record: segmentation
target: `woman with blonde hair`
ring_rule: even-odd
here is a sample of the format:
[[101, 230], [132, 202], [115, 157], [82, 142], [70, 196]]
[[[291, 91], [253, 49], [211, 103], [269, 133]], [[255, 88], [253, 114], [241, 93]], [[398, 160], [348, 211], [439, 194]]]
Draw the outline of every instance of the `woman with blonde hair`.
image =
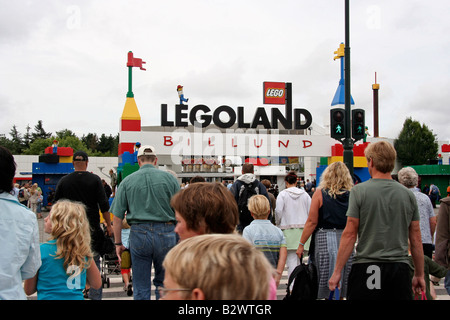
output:
[[[345, 227], [347, 218], [346, 213], [348, 207], [350, 190], [353, 186], [353, 180], [346, 165], [342, 162], [334, 162], [328, 166], [322, 174], [319, 186], [313, 196], [307, 222], [303, 231], [297, 251], [297, 256], [302, 257], [304, 250], [304, 243], [312, 236], [309, 253], [312, 263], [316, 266], [319, 282], [318, 299], [328, 298], [330, 293], [328, 286], [328, 281], [333, 272], [342, 232]], [[344, 272], [344, 282], [346, 282], [351, 267], [352, 257], [351, 255]], [[346, 297], [346, 284], [341, 285], [341, 298]]]
[[91, 240], [89, 224], [87, 219], [84, 205], [80, 203], [66, 200], [61, 200], [54, 204], [49, 214], [45, 219], [44, 231], [51, 235], [48, 241], [40, 245], [42, 265], [34, 278], [26, 280], [24, 288], [27, 295], [31, 295], [37, 291], [37, 296], [38, 300], [83, 300], [83, 290], [87, 282], [92, 287], [96, 289], [100, 288], [102, 284], [101, 277], [98, 269], [93, 260], [93, 255], [91, 249]]
[[165, 258], [163, 265], [165, 270], [164, 288], [159, 288], [162, 299], [173, 300], [267, 300], [269, 296], [269, 287], [272, 276], [273, 269], [263, 253], [258, 250], [249, 242], [238, 234], [206, 234], [192, 237], [182, 241], [169, 251]]

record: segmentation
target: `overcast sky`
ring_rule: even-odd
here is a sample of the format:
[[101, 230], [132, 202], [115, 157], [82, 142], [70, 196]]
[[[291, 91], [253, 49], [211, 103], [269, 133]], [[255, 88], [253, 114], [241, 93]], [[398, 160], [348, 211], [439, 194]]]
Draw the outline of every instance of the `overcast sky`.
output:
[[[267, 81], [291, 82], [293, 89], [293, 107], [309, 109], [315, 124], [324, 125], [329, 121], [329, 110], [340, 79], [340, 61], [333, 60], [334, 52], [345, 39], [344, 0], [280, 0], [276, 1], [258, 0], [121, 1], [1, 0], [0, 18], [0, 133], [8, 136], [13, 124], [23, 134], [28, 124], [32, 128], [42, 119], [45, 131], [52, 132], [68, 128], [80, 136], [89, 133], [117, 134], [127, 92], [127, 51], [133, 51], [135, 57], [146, 60], [146, 72], [133, 67], [133, 90], [143, 126], [160, 124], [160, 104], [168, 104], [170, 110], [178, 103], [177, 85], [182, 84], [190, 108], [202, 103], [213, 109], [223, 105], [244, 106], [252, 116], [255, 109], [262, 106], [262, 82]], [[373, 85], [376, 71], [379, 85], [379, 136], [397, 138], [406, 118], [410, 117], [427, 125], [440, 140], [450, 141], [449, 111], [450, 95], [450, 35], [450, 1], [380, 0], [376, 1], [350, 1], [351, 93], [356, 106], [366, 110], [366, 124], [373, 136]]]

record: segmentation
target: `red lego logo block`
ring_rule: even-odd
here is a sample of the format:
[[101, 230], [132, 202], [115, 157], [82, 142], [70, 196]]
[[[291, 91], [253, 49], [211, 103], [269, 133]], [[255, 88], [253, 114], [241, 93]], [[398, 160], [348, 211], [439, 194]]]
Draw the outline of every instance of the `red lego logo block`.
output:
[[441, 152], [450, 152], [450, 144], [443, 144], [441, 147]]
[[283, 104], [283, 106], [286, 102], [286, 91], [285, 86], [286, 86], [284, 82], [264, 82], [263, 85], [263, 89], [264, 94], [263, 103], [266, 104]]
[[[353, 151], [353, 155], [356, 157], [363, 157], [365, 156], [364, 153], [365, 148], [368, 146], [369, 142], [366, 142], [358, 145], [354, 145]], [[343, 150], [344, 152], [343, 145], [341, 144], [336, 144], [330, 148], [332, 148], [332, 156], [343, 156]]]

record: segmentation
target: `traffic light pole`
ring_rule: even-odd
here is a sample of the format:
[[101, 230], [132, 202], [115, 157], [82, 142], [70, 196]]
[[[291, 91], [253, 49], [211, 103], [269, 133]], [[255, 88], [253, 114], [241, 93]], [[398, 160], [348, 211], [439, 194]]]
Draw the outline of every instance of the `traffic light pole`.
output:
[[349, 24], [349, 0], [345, 0], [345, 36], [344, 61], [345, 93], [345, 137], [343, 141], [343, 158], [344, 162], [348, 168], [352, 177], [354, 173], [353, 166], [353, 147], [354, 143], [351, 136], [351, 103], [350, 80], [350, 47]]

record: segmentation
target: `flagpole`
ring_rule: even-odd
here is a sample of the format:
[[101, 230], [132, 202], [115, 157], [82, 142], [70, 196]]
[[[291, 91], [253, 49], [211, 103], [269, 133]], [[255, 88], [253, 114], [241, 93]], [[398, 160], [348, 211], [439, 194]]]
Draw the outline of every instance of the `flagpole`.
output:
[[134, 95], [132, 91], [132, 66], [129, 66], [128, 69], [128, 87], [127, 98], [133, 98], [134, 96]]

